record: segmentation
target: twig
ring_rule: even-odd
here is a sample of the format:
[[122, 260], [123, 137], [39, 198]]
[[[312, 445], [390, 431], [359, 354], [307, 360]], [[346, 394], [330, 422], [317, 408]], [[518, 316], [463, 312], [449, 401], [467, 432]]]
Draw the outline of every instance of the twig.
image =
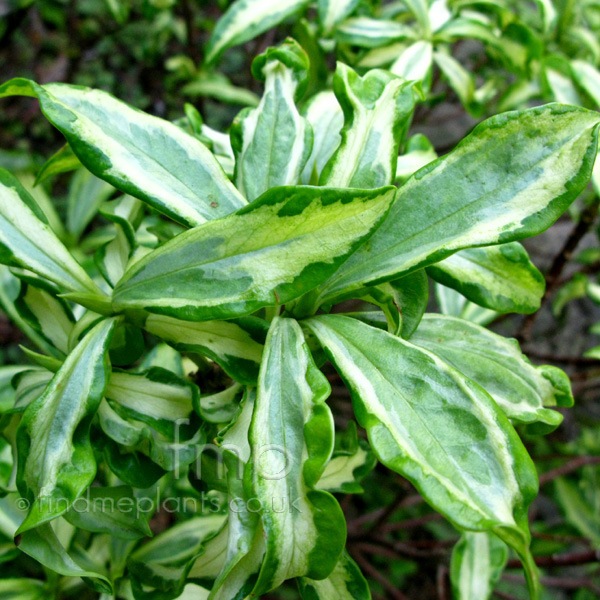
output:
[[393, 600], [410, 600], [401, 592], [384, 576], [374, 567], [370, 564], [360, 552], [355, 551], [353, 555], [356, 561], [362, 570], [385, 588]]
[[497, 590], [493, 590], [493, 595], [501, 599], [502, 600], [520, 600], [514, 596], [511, 595]]
[[425, 523], [436, 520], [440, 520], [444, 517], [437, 513], [430, 513], [421, 517], [420, 517], [399, 522], [386, 524], [382, 529], [386, 532], [415, 528], [425, 524]]
[[[560, 283], [560, 277], [572, 254], [581, 240], [592, 226], [598, 214], [598, 202], [594, 201], [582, 211], [579, 221], [573, 229], [563, 245], [559, 253], [554, 259], [552, 264], [545, 277], [546, 283], [546, 290], [542, 300], [542, 305], [548, 300]], [[536, 318], [540, 311], [535, 312], [526, 316], [516, 337], [520, 342], [527, 341], [531, 338], [532, 331]]]
[[436, 577], [438, 600], [450, 600], [449, 572], [448, 568], [444, 565], [439, 565], [437, 572], [437, 579]]
[[[370, 522], [376, 519], [378, 519], [388, 511], [388, 508], [384, 507], [381, 508], [356, 518], [348, 523], [348, 528], [355, 529], [362, 525]], [[415, 494], [405, 498], [395, 507], [394, 511], [417, 505], [423, 502], [422, 496]], [[374, 527], [369, 528], [374, 530]]]
[[574, 459], [564, 464], [541, 475], [539, 478], [540, 487], [545, 484], [560, 476], [566, 475], [584, 466], [596, 464], [600, 464], [600, 456], [583, 456]]
[[[584, 588], [589, 589], [597, 593], [600, 593], [600, 588], [587, 578], [561, 577], [553, 577], [545, 576], [540, 578], [541, 583], [545, 586], [568, 589], [574, 589], [578, 590]], [[508, 573], [503, 573], [502, 578], [504, 580], [517, 583], [525, 583], [525, 577], [521, 575]]]
[[[560, 555], [540, 556], [534, 558], [536, 565], [544, 568], [556, 567], [577, 566], [596, 562], [600, 562], [600, 550], [592, 550], [584, 552], [567, 554]], [[519, 559], [513, 559], [508, 561], [507, 568], [518, 568], [522, 565]]]

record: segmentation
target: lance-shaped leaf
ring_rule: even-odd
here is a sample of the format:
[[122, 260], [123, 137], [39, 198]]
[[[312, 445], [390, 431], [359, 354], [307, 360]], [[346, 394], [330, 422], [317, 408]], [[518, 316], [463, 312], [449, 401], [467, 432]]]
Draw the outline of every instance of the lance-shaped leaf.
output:
[[203, 420], [212, 423], [228, 423], [232, 420], [238, 409], [243, 392], [242, 386], [238, 383], [234, 383], [233, 385], [220, 392], [203, 396], [199, 398], [198, 405], [194, 407], [197, 413], [201, 416]]
[[464, 249], [427, 268], [427, 272], [433, 279], [446, 286], [454, 289], [473, 302], [501, 313], [515, 312], [529, 314], [539, 309], [545, 286], [544, 277], [533, 264], [523, 246], [517, 242], [494, 246]]
[[301, 176], [302, 184], [316, 183], [323, 168], [338, 146], [341, 140], [340, 132], [344, 121], [343, 112], [333, 92], [326, 91], [319, 93], [312, 97], [304, 107], [303, 114], [311, 125], [313, 132], [313, 143], [312, 150]]
[[[153, 535], [147, 523], [152, 513], [148, 510], [139, 510], [145, 503], [141, 502], [143, 496], [138, 499], [130, 487], [121, 485], [114, 487], [90, 487], [83, 496], [79, 497], [65, 514], [65, 519], [77, 528], [92, 532], [103, 533], [125, 540], [135, 540], [144, 537]], [[137, 510], [132, 509], [137, 505]]]
[[96, 591], [113, 594], [112, 585], [106, 574], [99, 569], [95, 571], [90, 565], [80, 564], [74, 555], [65, 549], [53, 528], [51, 523], [45, 523], [34, 529], [25, 531], [19, 536], [19, 549], [45, 567], [55, 573], [69, 577], [84, 578]]
[[336, 25], [342, 21], [354, 11], [359, 4], [359, 0], [318, 0], [318, 8], [319, 20], [323, 29], [325, 34], [329, 33]]
[[314, 580], [303, 577], [298, 579], [298, 586], [302, 600], [372, 600], [369, 587], [359, 568], [349, 555], [344, 551], [333, 571], [325, 580]]
[[323, 297], [327, 299], [370, 282], [375, 283], [395, 278], [400, 274], [437, 262], [462, 248], [514, 241], [538, 234], [548, 228], [566, 209], [589, 181], [596, 153], [599, 114], [578, 108], [554, 104], [526, 110], [498, 115], [483, 122], [449, 154], [420, 169], [400, 188], [390, 213], [369, 243], [355, 253], [324, 287]]
[[211, 63], [216, 61], [223, 51], [233, 46], [241, 44], [252, 39], [275, 26], [288, 17], [299, 11], [308, 4], [310, 0], [236, 0], [217, 23], [206, 50], [206, 62]]
[[410, 480], [429, 503], [457, 526], [472, 530], [492, 531], [514, 547], [525, 563], [532, 596], [536, 596], [539, 590], [535, 566], [529, 550], [527, 508], [537, 493], [538, 484], [536, 470], [521, 441], [505, 415], [484, 390], [433, 354], [386, 332], [345, 316], [327, 315], [309, 319], [305, 323], [317, 337], [351, 391], [354, 409], [360, 424], [366, 428], [371, 446], [381, 462]]
[[255, 404], [256, 392], [254, 388], [248, 388], [238, 412], [231, 424], [219, 433], [218, 440], [224, 451], [223, 459], [227, 469], [228, 515], [227, 525], [222, 532], [207, 545], [205, 556], [200, 557], [190, 572], [190, 577], [210, 577], [217, 566], [216, 579], [211, 591], [210, 600], [228, 600], [232, 598], [245, 598], [252, 592], [265, 555], [265, 541], [263, 528], [250, 500], [244, 471], [248, 473], [247, 464], [250, 458], [251, 450], [248, 437], [250, 425]]
[[202, 143], [173, 124], [130, 107], [104, 91], [62, 84], [49, 84], [41, 86], [25, 79], [14, 79], [0, 87], [0, 97], [18, 95], [37, 97], [47, 119], [61, 131], [84, 166], [96, 176], [109, 182], [116, 188], [143, 200], [161, 212], [183, 224], [197, 225], [210, 219], [226, 215], [243, 206], [245, 202], [226, 176], [214, 156]]
[[382, 70], [371, 70], [362, 79], [354, 70], [339, 62], [333, 81], [334, 92], [343, 110], [345, 123], [341, 133], [342, 139], [341, 144], [324, 168], [319, 181], [320, 185], [346, 187], [375, 188], [394, 182], [399, 146], [405, 135], [414, 106], [413, 84]]
[[571, 406], [573, 402], [568, 378], [560, 369], [550, 366], [534, 366], [521, 352], [517, 341], [505, 338], [483, 327], [463, 319], [445, 315], [427, 314], [412, 337], [411, 342], [432, 352], [485, 389], [510, 419], [525, 423], [540, 422], [555, 427], [563, 420], [559, 412], [544, 407], [548, 406]]
[[15, 307], [21, 318], [27, 323], [47, 342], [51, 355], [58, 358], [63, 358], [68, 351], [69, 337], [74, 325], [75, 320], [67, 302], [56, 296], [55, 290], [44, 280], [32, 277], [21, 276], [21, 292], [15, 303]]
[[48, 597], [46, 587], [43, 581], [35, 579], [17, 578], [0, 579], [0, 594], [4, 598], [12, 600], [43, 600]]
[[423, 40], [419, 40], [406, 48], [392, 65], [389, 70], [396, 75], [407, 80], [418, 81], [424, 81], [428, 79], [431, 73], [433, 57], [433, 47], [430, 41]]
[[161, 315], [150, 315], [146, 320], [144, 327], [147, 331], [168, 342], [180, 351], [196, 353], [206, 356], [218, 363], [229, 376], [235, 380], [247, 385], [256, 385], [268, 323], [255, 317], [243, 317], [234, 321], [209, 321], [192, 323]]
[[182, 593], [186, 581], [186, 577], [196, 558], [204, 552], [206, 543], [221, 530], [225, 517], [219, 513], [206, 516], [197, 516], [172, 527], [135, 551], [128, 560], [128, 568], [131, 575], [134, 597], [139, 600], [168, 600], [176, 598]]
[[185, 423], [193, 410], [193, 405], [198, 402], [199, 391], [197, 386], [165, 369], [158, 367], [153, 367], [144, 373], [133, 373], [121, 371], [114, 371], [104, 393], [106, 398], [118, 404], [122, 411], [133, 419], [150, 425], [159, 432], [172, 437], [178, 430], [178, 424]]
[[488, 600], [492, 594], [494, 585], [500, 577], [508, 558], [508, 550], [506, 544], [493, 534], [485, 532], [464, 532], [459, 541], [453, 549], [450, 572], [452, 586], [454, 597], [460, 600]]
[[66, 144], [43, 164], [37, 174], [35, 181], [35, 185], [38, 185], [47, 179], [59, 174], [72, 171], [81, 166], [81, 163], [68, 144]]
[[97, 287], [56, 236], [49, 226], [45, 217], [33, 198], [13, 175], [0, 168], [0, 263], [12, 266], [26, 268], [70, 291], [92, 294], [100, 294]]
[[0, 264], [0, 307], [15, 326], [42, 350], [48, 354], [56, 354], [56, 349], [48, 341], [44, 336], [40, 335], [39, 331], [21, 316], [21, 312], [17, 308], [16, 303], [21, 293], [22, 282], [12, 273], [10, 268]]
[[[367, 48], [376, 48], [390, 44], [395, 41], [412, 37], [413, 33], [411, 29], [405, 25], [394, 21], [382, 19], [376, 19], [363, 16], [346, 19], [335, 31], [335, 36], [338, 41], [347, 44]], [[391, 55], [395, 58], [397, 55], [397, 51]]]
[[67, 230], [73, 235], [75, 239], [79, 238], [87, 226], [94, 217], [100, 207], [115, 191], [113, 187], [101, 179], [99, 179], [86, 170], [82, 168], [75, 173], [71, 181], [67, 198]]
[[306, 119], [300, 116], [293, 99], [300, 96], [308, 81], [309, 60], [305, 52], [294, 40], [289, 39], [279, 47], [270, 48], [253, 61], [252, 72], [257, 79], [265, 81], [265, 89], [259, 105], [256, 109], [246, 109], [236, 118], [231, 133], [232, 145], [236, 158], [234, 181], [238, 189], [249, 201], [254, 200], [269, 189], [278, 186], [297, 184], [312, 148], [312, 130]]
[[346, 432], [341, 436], [337, 437], [334, 451], [321, 476], [316, 487], [333, 493], [360, 493], [364, 491], [360, 484], [361, 480], [373, 469], [376, 463], [376, 459], [366, 440], [358, 439], [355, 421], [350, 421]]
[[262, 518], [266, 541], [266, 554], [254, 591], [256, 596], [274, 589], [287, 579], [299, 576], [322, 579], [331, 573], [344, 547], [346, 534], [344, 517], [335, 498], [327, 492], [314, 490], [333, 449], [333, 418], [325, 401], [331, 391], [327, 380], [314, 364], [300, 328], [294, 319], [275, 318], [271, 324], [260, 374], [250, 436], [253, 458], [253, 490], [263, 509]]
[[18, 462], [17, 483], [19, 490], [31, 503], [30, 512], [19, 528], [19, 532], [27, 531], [64, 513], [74, 501], [91, 484], [96, 472], [96, 464], [89, 437], [89, 427], [104, 392], [109, 373], [107, 351], [115, 320], [110, 318], [101, 322], [92, 329], [69, 355], [42, 395], [28, 406], [19, 425], [18, 436]]
[[183, 233], [135, 263], [114, 290], [113, 305], [117, 310], [145, 310], [186, 320], [226, 319], [254, 312], [261, 307], [286, 303], [312, 289], [332, 274], [377, 226], [386, 213], [393, 194], [393, 188], [374, 190], [346, 190], [304, 187], [284, 187], [271, 190], [247, 207], [232, 215]]

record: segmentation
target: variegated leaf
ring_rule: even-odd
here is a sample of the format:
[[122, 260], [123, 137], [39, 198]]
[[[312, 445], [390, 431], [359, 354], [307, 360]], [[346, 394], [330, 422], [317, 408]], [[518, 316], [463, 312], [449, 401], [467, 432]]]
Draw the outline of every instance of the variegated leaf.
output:
[[33, 342], [39, 349], [48, 354], [56, 354], [56, 350], [52, 344], [50, 344], [46, 338], [40, 334], [38, 330], [22, 317], [20, 312], [15, 304], [20, 296], [22, 284], [20, 280], [12, 273], [10, 268], [0, 264], [0, 307], [15, 326]]
[[428, 267], [427, 272], [433, 279], [446, 286], [455, 289], [471, 301], [500, 313], [518, 312], [528, 314], [538, 310], [545, 290], [545, 279], [533, 264], [523, 246], [517, 242], [493, 246], [461, 250], [440, 262]]
[[114, 290], [113, 305], [116, 310], [142, 310], [188, 320], [226, 319], [254, 312], [263, 306], [283, 304], [314, 288], [333, 273], [346, 258], [372, 233], [386, 213], [393, 194], [393, 188], [374, 190], [345, 190], [307, 187], [285, 187], [272, 189], [250, 205], [235, 214], [183, 233], [135, 263]]
[[353, 12], [359, 4], [359, 0], [318, 0], [318, 9], [319, 19], [324, 32], [326, 34], [333, 30], [335, 26], [341, 22]]
[[235, 120], [231, 133], [232, 144], [236, 159], [234, 180], [239, 191], [251, 202], [273, 187], [297, 184], [312, 148], [312, 130], [306, 119], [300, 116], [294, 101], [307, 82], [309, 64], [307, 55], [297, 42], [290, 39], [278, 47], [270, 48], [254, 60], [252, 67], [255, 77], [265, 81], [265, 88], [259, 106], [255, 109], [244, 110]]
[[324, 286], [323, 301], [366, 284], [394, 279], [399, 275], [439, 261], [462, 248], [508, 242], [535, 235], [549, 227], [565, 210], [589, 181], [596, 153], [598, 114], [578, 108], [560, 105], [548, 105], [522, 111], [498, 115], [483, 122], [452, 152], [419, 170], [399, 189], [390, 213], [373, 237], [348, 260]]
[[108, 319], [102, 321], [91, 330], [69, 355], [42, 395], [28, 406], [19, 425], [18, 436], [18, 462], [17, 483], [20, 493], [32, 503], [29, 513], [19, 529], [19, 533], [30, 530], [64, 513], [92, 482], [96, 472], [96, 465], [89, 437], [89, 425], [101, 400], [108, 378], [107, 350], [116, 320]]
[[339, 63], [334, 78], [334, 92], [344, 112], [345, 123], [341, 133], [342, 137], [341, 144], [325, 166], [319, 181], [320, 185], [347, 187], [374, 188], [390, 184], [394, 181], [399, 146], [405, 135], [414, 107], [414, 94], [412, 84], [381, 70], [371, 70], [363, 78], [346, 65]]
[[247, 385], [255, 385], [257, 378], [268, 324], [257, 317], [243, 317], [234, 321], [208, 321], [192, 323], [162, 315], [150, 315], [146, 320], [144, 327], [147, 331], [168, 342], [180, 351], [198, 353], [215, 361], [235, 380]]
[[210, 39], [206, 51], [206, 59], [208, 63], [214, 63], [226, 49], [252, 39], [271, 28], [308, 5], [308, 0], [236, 0], [228, 9], [218, 22]]
[[33, 328], [47, 343], [51, 355], [57, 358], [64, 358], [64, 354], [68, 353], [69, 347], [69, 337], [74, 325], [75, 319], [67, 302], [57, 296], [54, 289], [44, 280], [32, 277], [21, 276], [21, 292], [15, 303], [15, 307], [21, 318]]
[[262, 507], [261, 515], [266, 541], [266, 554], [253, 593], [259, 595], [277, 587], [287, 579], [304, 575], [316, 580], [326, 577], [331, 573], [344, 547], [346, 535], [343, 513], [334, 497], [327, 492], [314, 490], [333, 449], [333, 418], [325, 401], [330, 393], [330, 387], [325, 377], [315, 366], [297, 321], [277, 317], [272, 322], [267, 339], [250, 433], [253, 462], [253, 490]]
[[204, 553], [206, 545], [222, 528], [225, 517], [219, 513], [206, 516], [196, 516], [173, 526], [133, 552], [128, 560], [128, 569], [131, 576], [132, 587], [136, 600], [152, 599], [169, 600], [178, 598], [184, 589], [187, 575], [195, 560]]
[[449, 54], [441, 52], [433, 52], [433, 59], [464, 106], [468, 108], [473, 101], [475, 90], [475, 82], [470, 72], [461, 65], [459, 61]]
[[492, 594], [494, 585], [500, 577], [508, 558], [508, 550], [506, 544], [493, 534], [485, 532], [467, 532], [463, 533], [459, 541], [453, 549], [450, 572], [452, 587], [456, 600], [488, 600]]
[[433, 354], [386, 332], [345, 316], [327, 315], [310, 318], [305, 323], [317, 337], [350, 389], [357, 419], [367, 430], [371, 446], [382, 463], [409, 479], [431, 505], [458, 526], [471, 530], [492, 531], [514, 548], [524, 562], [532, 596], [538, 598], [539, 588], [535, 566], [529, 550], [530, 538], [527, 515], [528, 506], [536, 495], [538, 486], [536, 470], [520, 439], [506, 417], [484, 390]]
[[349, 555], [344, 551], [333, 571], [325, 580], [314, 580], [304, 577], [297, 580], [302, 600], [372, 600], [369, 587], [359, 568]]
[[407, 80], [421, 82], [426, 80], [430, 77], [433, 59], [433, 47], [430, 41], [421, 40], [412, 44], [405, 49], [391, 66], [390, 71], [394, 74]]
[[70, 291], [88, 294], [100, 294], [99, 290], [83, 269], [72, 256], [47, 224], [46, 219], [34, 200], [17, 179], [5, 170], [0, 169], [0, 263], [28, 269]]
[[56, 175], [74, 170], [81, 166], [81, 163], [68, 144], [66, 144], [49, 159], [45, 162], [37, 173], [35, 181], [36, 186], [48, 179]]
[[77, 171], [72, 177], [67, 198], [67, 216], [66, 223], [68, 232], [77, 240], [95, 215], [100, 207], [116, 191], [113, 187], [101, 179], [99, 179], [83, 168]]
[[[346, 20], [337, 27], [335, 33], [335, 38], [342, 43], [365, 48], [377, 48], [382, 46], [386, 47], [390, 44], [396, 41], [412, 37], [413, 33], [411, 29], [404, 25], [395, 21], [380, 19], [376, 19], [363, 16], [357, 16]], [[383, 62], [390, 62], [398, 56], [398, 51], [391, 53], [390, 59]]]
[[521, 351], [516, 340], [505, 338], [483, 327], [460, 318], [443, 315], [427, 314], [411, 338], [411, 342], [432, 352], [485, 389], [510, 419], [522, 423], [542, 422], [555, 428], [562, 420], [562, 414], [544, 407], [557, 406], [569, 406], [573, 404], [568, 377], [555, 366], [534, 366]]
[[312, 150], [301, 176], [301, 182], [306, 185], [316, 183], [324, 167], [341, 142], [340, 132], [344, 121], [343, 112], [333, 92], [327, 91], [318, 93], [310, 99], [303, 110], [303, 114], [310, 124], [313, 131], [313, 143]]
[[178, 222], [189, 225], [197, 225], [211, 219], [229, 214], [244, 205], [245, 201], [224, 174], [216, 159], [202, 143], [173, 124], [130, 107], [103, 91], [62, 84], [47, 84], [42, 86], [24, 79], [14, 79], [0, 87], [0, 97], [16, 95], [34, 96], [39, 99], [42, 110], [49, 121], [63, 133], [82, 164], [96, 176], [109, 182], [116, 188], [141, 199]]
[[186, 423], [193, 410], [193, 406], [198, 402], [199, 391], [196, 385], [175, 375], [170, 371], [156, 366], [143, 373], [134, 373], [114, 370], [105, 391], [105, 397], [117, 404], [125, 414], [135, 420], [149, 424], [158, 431], [171, 436], [178, 431], [178, 424]]

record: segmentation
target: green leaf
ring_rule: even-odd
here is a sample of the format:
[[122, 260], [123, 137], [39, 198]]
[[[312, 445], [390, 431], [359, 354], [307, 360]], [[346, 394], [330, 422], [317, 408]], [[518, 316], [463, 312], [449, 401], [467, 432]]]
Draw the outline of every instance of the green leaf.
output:
[[464, 532], [453, 550], [450, 571], [451, 580], [454, 597], [461, 600], [487, 600], [491, 597], [495, 583], [498, 581], [508, 559], [508, 550], [506, 544], [493, 534], [484, 532]]
[[327, 492], [314, 490], [333, 449], [333, 418], [325, 401], [331, 390], [327, 380], [314, 364], [297, 321], [277, 317], [272, 322], [267, 339], [250, 433], [253, 461], [253, 490], [263, 510], [261, 516], [266, 538], [266, 554], [253, 594], [260, 595], [277, 587], [287, 579], [300, 576], [321, 579], [331, 574], [344, 547], [346, 535], [343, 513], [334, 497]]
[[233, 418], [238, 409], [243, 390], [241, 384], [236, 383], [222, 391], [200, 397], [198, 406], [196, 407], [196, 412], [201, 416], [203, 420], [212, 423], [229, 423]]
[[474, 100], [475, 84], [473, 77], [456, 59], [449, 54], [435, 51], [432, 58], [448, 81], [451, 87], [455, 92], [463, 105], [468, 108]]
[[409, 272], [436, 262], [463, 248], [509, 242], [536, 235], [550, 226], [567, 208], [589, 181], [596, 153], [598, 114], [578, 108], [560, 105], [548, 105], [522, 111], [498, 115], [483, 122], [450, 153], [419, 170], [399, 189], [390, 213], [368, 244], [359, 249], [323, 287], [322, 297], [325, 301], [359, 287], [397, 278], [400, 273]]
[[394, 74], [406, 80], [417, 81], [425, 81], [430, 77], [433, 60], [433, 47], [430, 41], [420, 40], [407, 47], [390, 67], [390, 71]]
[[575, 60], [571, 62], [571, 68], [577, 82], [587, 93], [595, 103], [598, 108], [600, 108], [600, 71], [587, 61]]
[[396, 173], [396, 182], [402, 183], [418, 170], [433, 161], [437, 158], [437, 154], [431, 142], [422, 134], [416, 134], [407, 141], [404, 153], [398, 159]]
[[341, 144], [325, 166], [319, 180], [320, 185], [347, 187], [374, 188], [390, 184], [394, 181], [399, 146], [405, 135], [414, 106], [413, 84], [382, 70], [371, 70], [362, 78], [353, 70], [342, 63], [338, 63], [333, 83], [334, 91], [344, 113], [345, 124], [341, 132], [342, 139]]
[[517, 242], [512, 242], [495, 246], [465, 249], [427, 268], [427, 273], [436, 281], [459, 292], [472, 302], [501, 313], [532, 313], [539, 309], [545, 289], [545, 279], [533, 264], [523, 246]]
[[70, 291], [82, 293], [100, 294], [99, 290], [79, 264], [75, 260], [49, 227], [46, 220], [35, 201], [14, 176], [0, 168], [0, 263], [12, 266], [26, 268]]
[[591, 540], [596, 547], [600, 546], [600, 527], [598, 521], [594, 503], [582, 493], [582, 488], [572, 481], [563, 477], [555, 479], [554, 484], [558, 501], [565, 515], [566, 521], [570, 524], [582, 535]]
[[0, 86], [0, 96], [24, 95], [38, 97], [42, 110], [49, 121], [63, 133], [74, 152], [86, 168], [118, 189], [147, 202], [159, 211], [181, 223], [193, 226], [234, 211], [246, 203], [224, 174], [216, 159], [202, 143], [173, 124], [130, 107], [103, 91], [62, 84], [49, 84], [41, 86], [25, 79], [14, 79]]
[[270, 48], [253, 61], [252, 70], [256, 78], [265, 81], [265, 89], [258, 108], [242, 111], [234, 122], [231, 133], [232, 145], [236, 159], [234, 180], [239, 191], [251, 202], [273, 187], [297, 184], [312, 148], [312, 130], [306, 119], [301, 117], [293, 101], [307, 85], [309, 64], [307, 55], [297, 42], [290, 39], [278, 47]]
[[480, 306], [469, 301], [461, 294], [453, 289], [449, 288], [438, 283], [435, 283], [435, 296], [442, 314], [459, 317], [468, 321], [484, 326], [488, 325], [498, 317], [498, 313], [494, 311]]
[[134, 496], [132, 488], [125, 486], [115, 487], [90, 487], [83, 496], [79, 497], [65, 514], [66, 520], [77, 528], [96, 533], [105, 533], [123, 540], [136, 540], [142, 537], [153, 536], [148, 524], [150, 512], [141, 511], [138, 499]]
[[345, 316], [326, 315], [310, 318], [305, 323], [317, 337], [349, 388], [358, 422], [366, 428], [371, 446], [382, 463], [411, 481], [428, 503], [459, 527], [477, 531], [492, 531], [515, 549], [525, 564], [532, 597], [538, 597], [539, 587], [535, 565], [529, 551], [529, 534], [527, 508], [536, 495], [538, 486], [536, 470], [520, 439], [506, 417], [483, 389], [431, 353], [386, 332]]
[[344, 119], [342, 110], [333, 92], [325, 91], [317, 94], [310, 99], [304, 107], [303, 114], [311, 126], [314, 136], [312, 150], [301, 176], [301, 182], [306, 185], [316, 183], [325, 165], [329, 160], [339, 145], [341, 140], [340, 131], [343, 125]]
[[43, 164], [37, 174], [35, 181], [36, 186], [50, 178], [56, 175], [75, 170], [82, 165], [81, 163], [68, 144], [66, 144]]
[[233, 46], [241, 44], [254, 38], [278, 24], [288, 17], [299, 11], [308, 4], [308, 0], [236, 0], [228, 9], [218, 22], [210, 39], [206, 51], [206, 60], [207, 64], [214, 63], [225, 50]]
[[56, 296], [55, 289], [44, 280], [32, 277], [21, 276], [21, 291], [14, 305], [22, 320], [35, 330], [48, 344], [46, 348], [53, 357], [64, 358], [64, 354], [68, 353], [69, 347], [69, 339], [75, 320], [68, 303], [61, 298]]
[[338, 24], [351, 14], [358, 6], [360, 0], [318, 0], [317, 4], [318, 8], [319, 21], [325, 34], [329, 33]]
[[113, 187], [102, 180], [97, 178], [85, 169], [79, 169], [74, 175], [71, 181], [67, 198], [67, 230], [77, 239], [80, 237], [86, 227], [97, 213], [99, 208], [115, 191]]
[[341, 43], [364, 48], [376, 48], [390, 44], [396, 41], [412, 37], [412, 33], [411, 29], [404, 25], [395, 21], [380, 19], [376, 19], [363, 16], [358, 16], [346, 20], [338, 26], [335, 32], [335, 38]]
[[247, 385], [255, 385], [257, 378], [268, 326], [264, 321], [255, 317], [243, 317], [234, 321], [208, 321], [193, 323], [161, 315], [150, 315], [146, 320], [144, 327], [147, 331], [168, 342], [180, 351], [197, 353], [207, 357], [218, 363], [231, 378]]
[[92, 482], [96, 472], [96, 465], [89, 437], [89, 425], [101, 400], [108, 378], [107, 350], [115, 319], [103, 320], [92, 329], [69, 355], [42, 395], [28, 406], [19, 425], [18, 436], [18, 461], [17, 484], [20, 492], [31, 504], [29, 513], [19, 529], [19, 533], [30, 530], [64, 513]]
[[509, 418], [515, 421], [524, 423], [543, 422], [555, 428], [564, 418], [559, 412], [545, 408], [551, 406], [569, 406], [573, 403], [568, 376], [554, 366], [533, 366], [526, 356], [522, 354], [517, 341], [505, 338], [481, 326], [459, 318], [444, 315], [426, 314], [411, 339], [412, 343], [433, 353], [485, 389]]
[[17, 308], [16, 303], [21, 293], [21, 289], [22, 285], [20, 279], [15, 276], [8, 267], [0, 264], [0, 307], [15, 326], [24, 334], [40, 349], [48, 354], [56, 353], [56, 349], [49, 343], [47, 339], [40, 335], [39, 331], [21, 316], [21, 312]]
[[358, 438], [356, 425], [355, 421], [350, 421], [346, 432], [337, 438], [334, 451], [322, 474], [315, 488], [324, 490], [334, 493], [364, 493], [360, 481], [375, 467], [376, 459], [367, 442]]
[[111, 583], [104, 573], [90, 570], [87, 566], [79, 564], [75, 557], [65, 550], [50, 523], [45, 523], [34, 529], [23, 531], [19, 538], [19, 549], [53, 572], [64, 576], [83, 578], [98, 591], [113, 594]]
[[285, 187], [271, 190], [247, 207], [232, 215], [183, 233], [135, 263], [114, 290], [113, 305], [116, 310], [145, 310], [186, 320], [226, 319], [254, 312], [264, 306], [283, 304], [314, 288], [333, 273], [339, 266], [377, 226], [387, 211], [393, 192], [392, 187], [373, 190], [348, 190], [302, 187]]
[[380, 306], [386, 315], [390, 332], [408, 339], [416, 329], [427, 307], [429, 295], [429, 282], [424, 269], [410, 274], [398, 280], [372, 287], [367, 289], [367, 294], [361, 297], [365, 300]]
[[41, 580], [20, 578], [9, 578], [5, 579], [0, 579], [0, 595], [7, 600], [44, 600], [47, 596], [47, 592], [44, 584]]
[[225, 516], [218, 514], [212, 514], [208, 516], [198, 516], [173, 526], [136, 550], [128, 559], [128, 568], [131, 575], [133, 592], [136, 600], [148, 599], [167, 600], [177, 598], [183, 590], [188, 572], [197, 558], [204, 553], [206, 544], [217, 534], [222, 527]]
[[372, 600], [368, 585], [359, 568], [345, 550], [333, 571], [325, 580], [314, 580], [307, 578], [298, 578], [298, 584], [302, 600]]
[[175, 375], [170, 371], [156, 366], [143, 373], [133, 373], [121, 371], [114, 371], [105, 390], [105, 397], [117, 404], [126, 414], [135, 420], [149, 424], [156, 430], [171, 436], [176, 432], [179, 424], [186, 422], [193, 410], [193, 405], [198, 402], [199, 391], [196, 385]]

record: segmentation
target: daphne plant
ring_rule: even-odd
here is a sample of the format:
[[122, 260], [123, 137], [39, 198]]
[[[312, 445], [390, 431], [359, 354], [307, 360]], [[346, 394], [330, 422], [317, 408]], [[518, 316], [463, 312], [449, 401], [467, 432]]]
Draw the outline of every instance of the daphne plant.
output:
[[[11, 469], [0, 504], [2, 532], [51, 574], [46, 581], [21, 579], [11, 584], [40, 597], [59, 596], [83, 583], [102, 594], [141, 600], [189, 597], [227, 600], [261, 596], [296, 578], [302, 599], [369, 599], [368, 585], [346, 550], [346, 523], [335, 492], [360, 493], [360, 481], [377, 461], [410, 481], [426, 501], [463, 534], [451, 570], [460, 597], [472, 597], [468, 587], [474, 552], [489, 565], [489, 590], [511, 548], [522, 560], [532, 599], [541, 596], [538, 574], [529, 549], [528, 507], [537, 494], [538, 474], [514, 426], [522, 425], [539, 434], [557, 427], [563, 416], [553, 408], [573, 403], [568, 378], [555, 367], [533, 367], [516, 343], [462, 318], [426, 313], [430, 277], [481, 306], [503, 313], [536, 311], [543, 293], [543, 280], [518, 240], [539, 234], [557, 220], [589, 182], [596, 154], [598, 113], [558, 103], [496, 116], [478, 125], [453, 151], [418, 170], [400, 187], [394, 187], [398, 157], [420, 92], [412, 82], [380, 69], [362, 76], [340, 63], [333, 79], [333, 92], [313, 98], [301, 113], [296, 107], [308, 80], [308, 57], [296, 42], [289, 40], [254, 59], [253, 74], [265, 84], [259, 106], [242, 111], [232, 127], [231, 140], [207, 127], [190, 107], [187, 123], [174, 124], [136, 110], [100, 90], [15, 79], [0, 86], [0, 96], [24, 95], [38, 98], [43, 114], [67, 139], [70, 165], [77, 163], [124, 195], [103, 203], [99, 210], [110, 226], [91, 263], [79, 247], [80, 262], [69, 252], [30, 193], [10, 172], [0, 173], [0, 259], [5, 266], [3, 302], [41, 352], [27, 351], [32, 364], [5, 368], [3, 382], [11, 380], [16, 392], [2, 403], [3, 456]], [[355, 418], [369, 442], [357, 438], [356, 426], [336, 432], [329, 405], [331, 363], [351, 393]], [[148, 542], [150, 516], [176, 512], [179, 519]], [[350, 298], [367, 302], [373, 310], [341, 313], [337, 305]], [[61, 156], [52, 158], [51, 167], [59, 172]], [[191, 514], [181, 504], [194, 500]]]

